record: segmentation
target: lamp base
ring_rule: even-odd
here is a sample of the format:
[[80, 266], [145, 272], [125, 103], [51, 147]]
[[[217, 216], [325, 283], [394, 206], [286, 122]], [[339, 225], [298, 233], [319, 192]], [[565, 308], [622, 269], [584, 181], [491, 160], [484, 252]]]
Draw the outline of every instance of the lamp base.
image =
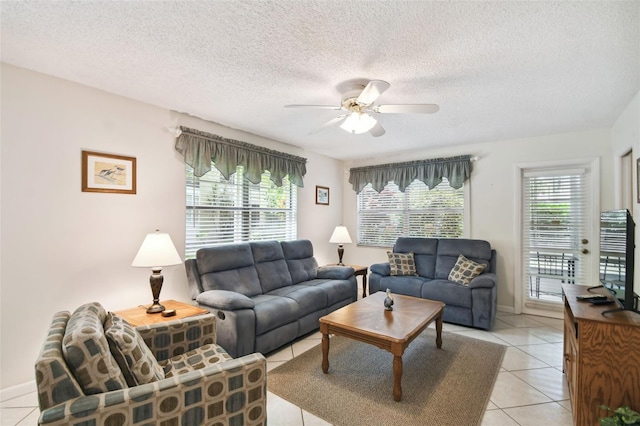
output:
[[158, 303], [154, 303], [146, 310], [147, 314], [162, 313], [165, 309], [166, 308], [162, 305]]
[[338, 266], [344, 266], [343, 261], [342, 262], [344, 251], [343, 244], [339, 244], [338, 247], [338, 251], [339, 259]]
[[153, 300], [153, 304], [145, 311], [149, 314], [160, 313], [164, 311], [165, 307], [159, 303], [159, 297], [163, 282], [163, 277], [161, 273], [161, 268], [155, 266], [152, 270], [152, 274], [150, 277], [150, 285], [152, 290]]

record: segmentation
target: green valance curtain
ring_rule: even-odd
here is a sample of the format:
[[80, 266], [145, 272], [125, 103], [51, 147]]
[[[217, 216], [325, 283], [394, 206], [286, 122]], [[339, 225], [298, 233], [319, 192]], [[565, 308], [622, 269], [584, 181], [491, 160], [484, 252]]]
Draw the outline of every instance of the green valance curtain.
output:
[[264, 171], [269, 171], [273, 182], [278, 186], [282, 186], [282, 179], [287, 176], [292, 184], [303, 187], [303, 177], [306, 173], [306, 158], [296, 156], [235, 140], [180, 126], [181, 133], [176, 140], [175, 149], [182, 154], [187, 164], [193, 167], [195, 176], [200, 177], [211, 170], [212, 162], [226, 179], [234, 172], [239, 164], [245, 168], [245, 175], [250, 182], [258, 184]]
[[468, 179], [472, 170], [471, 155], [398, 163], [394, 163], [363, 167], [351, 168], [349, 180], [354, 190], [358, 193], [370, 182], [376, 192], [382, 191], [389, 181], [393, 181], [398, 186], [400, 191], [404, 192], [407, 186], [417, 179], [423, 182], [431, 189], [441, 183], [443, 176], [447, 178], [451, 187], [458, 189], [463, 185], [464, 181]]

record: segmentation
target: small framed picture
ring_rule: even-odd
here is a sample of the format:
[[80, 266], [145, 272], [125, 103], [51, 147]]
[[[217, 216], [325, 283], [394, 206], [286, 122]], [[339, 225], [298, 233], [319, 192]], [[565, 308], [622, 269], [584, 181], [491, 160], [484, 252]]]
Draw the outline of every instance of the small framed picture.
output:
[[318, 186], [316, 186], [316, 204], [323, 205], [329, 205], [329, 191], [330, 191], [328, 187]]
[[129, 194], [136, 194], [136, 158], [88, 151], [82, 150], [82, 192], [95, 192]]

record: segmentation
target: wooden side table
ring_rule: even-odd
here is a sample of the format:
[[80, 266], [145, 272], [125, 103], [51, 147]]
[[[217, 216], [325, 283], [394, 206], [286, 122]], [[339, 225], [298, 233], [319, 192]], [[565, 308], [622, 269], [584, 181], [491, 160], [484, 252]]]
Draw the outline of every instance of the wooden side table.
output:
[[164, 317], [160, 313], [148, 314], [146, 312], [147, 306], [140, 306], [113, 312], [124, 319], [133, 326], [147, 325], [159, 323], [167, 321], [205, 314], [209, 313], [209, 310], [193, 305], [173, 300], [168, 300], [160, 302], [167, 310], [172, 309], [176, 311], [176, 315], [168, 317]]
[[368, 266], [363, 266], [346, 264], [342, 265], [334, 264], [330, 264], [325, 266], [347, 266], [353, 268], [355, 272], [354, 274], [357, 278], [357, 276], [362, 276], [363, 292], [362, 296], [363, 298], [367, 296], [367, 282]]

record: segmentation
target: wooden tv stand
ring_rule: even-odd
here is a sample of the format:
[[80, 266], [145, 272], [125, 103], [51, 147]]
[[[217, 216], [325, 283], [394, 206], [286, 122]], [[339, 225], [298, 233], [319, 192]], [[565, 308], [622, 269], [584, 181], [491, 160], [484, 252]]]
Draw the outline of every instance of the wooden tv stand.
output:
[[629, 311], [609, 313], [605, 317], [601, 313], [618, 305], [592, 305], [587, 302], [576, 300], [576, 296], [598, 293], [608, 295], [606, 289], [600, 288], [587, 292], [588, 286], [563, 284], [564, 302], [564, 352], [563, 369], [568, 382], [572, 407], [574, 425], [598, 425], [601, 417], [609, 414], [599, 406], [606, 405], [615, 408], [622, 406], [629, 406], [636, 411], [640, 411], [640, 315]]

